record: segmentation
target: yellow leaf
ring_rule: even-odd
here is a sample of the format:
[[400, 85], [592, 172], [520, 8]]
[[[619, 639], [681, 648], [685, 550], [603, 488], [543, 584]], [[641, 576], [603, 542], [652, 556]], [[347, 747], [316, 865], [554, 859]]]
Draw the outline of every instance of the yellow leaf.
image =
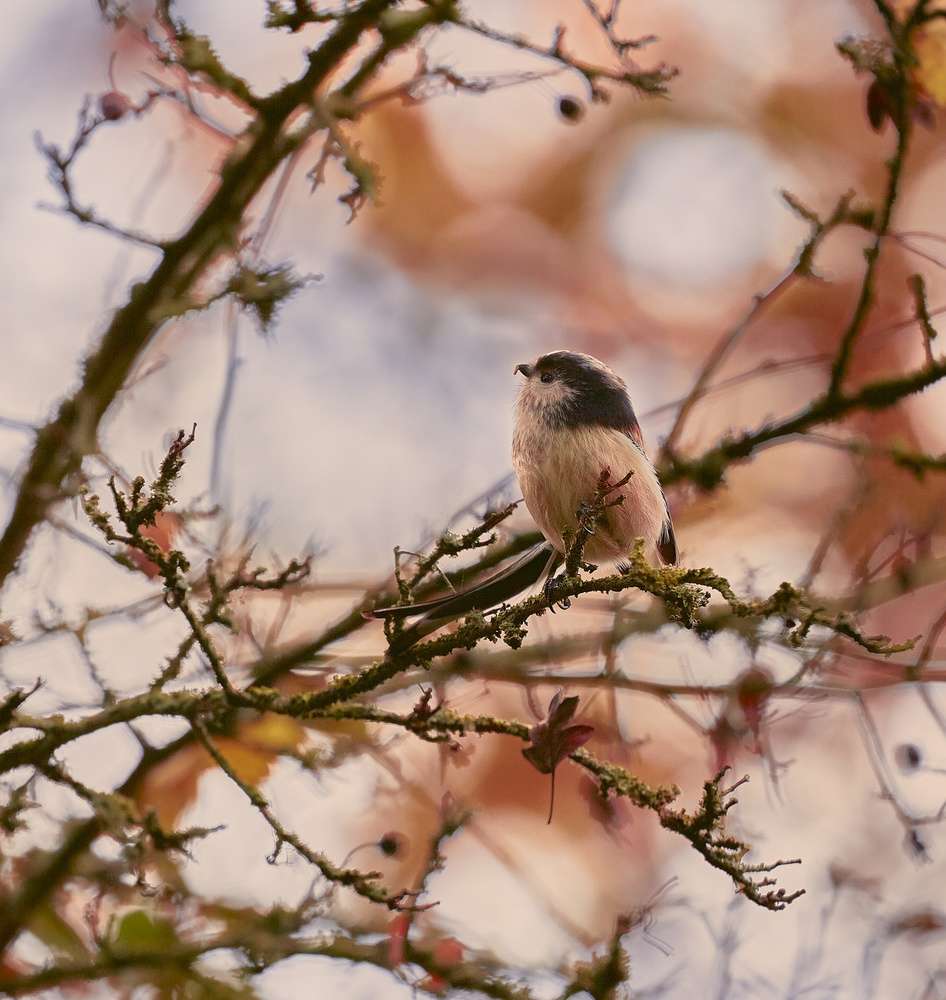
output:
[[919, 64], [913, 72], [913, 78], [916, 85], [924, 91], [940, 106], [946, 106], [946, 19], [939, 18], [930, 22], [917, 31], [914, 44]]
[[242, 741], [248, 744], [280, 750], [294, 749], [303, 738], [304, 731], [301, 725], [293, 718], [273, 713], [267, 713], [260, 719], [254, 722], [244, 724], [240, 729]]
[[[295, 719], [268, 712], [259, 719], [240, 725], [237, 737], [212, 737], [214, 745], [242, 782], [256, 786], [266, 778], [278, 752], [293, 749], [304, 740], [305, 730]], [[199, 778], [208, 768], [216, 766], [202, 746], [194, 744], [183, 749], [172, 758], [153, 768], [145, 778], [137, 797], [138, 804], [145, 810], [153, 809], [161, 826], [173, 830], [178, 816], [196, 797]]]

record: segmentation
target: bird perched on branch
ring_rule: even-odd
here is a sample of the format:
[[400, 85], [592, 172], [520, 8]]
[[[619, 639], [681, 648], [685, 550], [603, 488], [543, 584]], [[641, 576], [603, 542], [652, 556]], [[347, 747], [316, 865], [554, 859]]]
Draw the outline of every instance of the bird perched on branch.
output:
[[[517, 364], [515, 371], [523, 376], [516, 404], [512, 459], [526, 506], [546, 540], [488, 579], [458, 593], [429, 602], [375, 610], [375, 617], [423, 615], [419, 621], [397, 636], [391, 648], [395, 652], [406, 648], [440, 625], [473, 610], [487, 610], [519, 594], [560, 565], [566, 553], [567, 542], [580, 528], [579, 514], [593, 498], [614, 494], [595, 511], [593, 526], [585, 525], [584, 557], [591, 561], [615, 563], [627, 558], [638, 538], [643, 538], [646, 558], [673, 564], [676, 560], [676, 543], [668, 506], [654, 469], [644, 451], [642, 435], [625, 384], [609, 367], [587, 354], [557, 350], [529, 363]], [[554, 606], [548, 585], [545, 593]]]
[[576, 510], [592, 497], [605, 469], [617, 480], [632, 474], [622, 491], [623, 502], [608, 507], [585, 546], [584, 554], [590, 561], [616, 562], [626, 558], [638, 537], [644, 538], [646, 556], [653, 560], [658, 553], [665, 563], [676, 562], [675, 538], [668, 507], [653, 466], [645, 454], [642, 435], [625, 384], [611, 369], [590, 355], [558, 350], [514, 369], [524, 376], [517, 399], [512, 459], [526, 506], [547, 539], [559, 553], [565, 554], [564, 531], [577, 529]]

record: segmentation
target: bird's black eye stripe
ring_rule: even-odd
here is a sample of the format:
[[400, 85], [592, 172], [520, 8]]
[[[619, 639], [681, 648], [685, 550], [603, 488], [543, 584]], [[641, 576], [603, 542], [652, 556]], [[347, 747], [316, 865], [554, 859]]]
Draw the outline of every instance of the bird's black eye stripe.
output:
[[540, 381], [547, 384], [553, 382], [555, 378], [554, 374], [550, 372], [546, 372], [541, 375]]

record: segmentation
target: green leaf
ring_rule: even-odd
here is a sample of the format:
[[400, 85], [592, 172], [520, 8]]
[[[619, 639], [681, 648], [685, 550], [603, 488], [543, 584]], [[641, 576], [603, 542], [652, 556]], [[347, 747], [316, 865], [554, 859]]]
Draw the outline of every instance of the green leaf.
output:
[[136, 910], [126, 914], [121, 920], [113, 942], [114, 952], [139, 953], [155, 953], [175, 947], [179, 944], [172, 924], [144, 910]]

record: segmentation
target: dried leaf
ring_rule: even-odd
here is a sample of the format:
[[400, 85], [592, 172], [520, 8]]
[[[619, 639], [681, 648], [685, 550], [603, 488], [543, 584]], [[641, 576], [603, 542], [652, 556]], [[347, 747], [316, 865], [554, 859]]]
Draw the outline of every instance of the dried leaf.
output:
[[540, 773], [552, 775], [552, 790], [548, 822], [550, 823], [554, 806], [554, 784], [555, 770], [562, 761], [589, 740], [595, 730], [592, 726], [579, 724], [569, 725], [575, 713], [579, 700], [578, 696], [562, 697], [563, 692], [559, 691], [551, 700], [546, 719], [530, 729], [529, 735], [532, 745], [522, 750], [523, 755]]
[[[915, 52], [919, 63], [913, 71], [913, 82], [939, 106], [946, 106], [946, 20], [938, 18], [925, 23], [917, 32], [915, 39]], [[943, 3], [934, 3], [929, 6], [931, 10], [943, 10]]]

